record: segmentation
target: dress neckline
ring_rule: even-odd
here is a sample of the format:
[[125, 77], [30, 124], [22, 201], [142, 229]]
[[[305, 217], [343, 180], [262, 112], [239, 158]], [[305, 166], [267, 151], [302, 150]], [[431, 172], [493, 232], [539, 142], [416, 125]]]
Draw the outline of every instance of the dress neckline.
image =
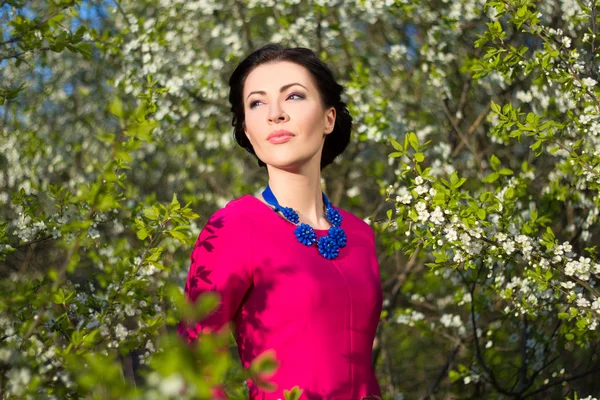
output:
[[[254, 196], [250, 194], [247, 194], [242, 197], [249, 197], [266, 208], [266, 209], [270, 210], [271, 213], [276, 215], [279, 219], [288, 224], [293, 225], [295, 225], [276, 212], [270, 206]], [[328, 233], [329, 229], [317, 229], [313, 228], [314, 232], [320, 235], [324, 235]]]

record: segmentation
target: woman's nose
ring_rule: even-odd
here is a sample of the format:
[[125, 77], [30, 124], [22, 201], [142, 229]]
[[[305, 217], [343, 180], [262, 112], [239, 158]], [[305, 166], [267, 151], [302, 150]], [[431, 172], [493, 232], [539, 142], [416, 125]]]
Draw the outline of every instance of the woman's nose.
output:
[[276, 104], [270, 106], [268, 116], [269, 122], [274, 122], [285, 121], [288, 117], [280, 105]]

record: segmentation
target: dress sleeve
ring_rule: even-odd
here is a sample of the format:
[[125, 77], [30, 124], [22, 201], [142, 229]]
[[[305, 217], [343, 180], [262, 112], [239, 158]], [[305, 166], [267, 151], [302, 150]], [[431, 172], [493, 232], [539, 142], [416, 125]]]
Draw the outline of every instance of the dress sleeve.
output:
[[190, 343], [197, 339], [203, 333], [220, 330], [233, 319], [245, 295], [252, 283], [251, 247], [249, 240], [249, 222], [246, 215], [236, 215], [225, 207], [219, 210], [212, 215], [200, 233], [190, 256], [191, 262], [185, 285], [185, 297], [188, 302], [194, 303], [201, 294], [210, 291], [218, 293], [220, 297], [220, 303], [216, 310], [201, 321], [180, 321], [177, 328], [178, 334]]

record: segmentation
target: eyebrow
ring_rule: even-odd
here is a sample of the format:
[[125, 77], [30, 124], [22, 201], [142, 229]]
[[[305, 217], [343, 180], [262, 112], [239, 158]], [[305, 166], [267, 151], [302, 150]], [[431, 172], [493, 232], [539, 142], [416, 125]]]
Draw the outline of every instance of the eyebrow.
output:
[[[285, 85], [280, 88], [280, 93], [283, 92], [292, 86], [297, 85], [301, 86], [305, 89], [308, 90], [305, 86], [299, 83], [291, 83]], [[266, 93], [267, 92], [260, 90], [262, 91], [253, 91], [249, 93], [246, 99], [247, 99], [253, 94], [258, 94], [265, 95]]]

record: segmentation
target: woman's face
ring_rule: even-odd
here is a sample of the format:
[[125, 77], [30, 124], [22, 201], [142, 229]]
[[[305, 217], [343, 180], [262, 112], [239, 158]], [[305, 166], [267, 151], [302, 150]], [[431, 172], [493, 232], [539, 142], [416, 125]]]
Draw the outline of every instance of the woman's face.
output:
[[295, 170], [313, 161], [320, 166], [321, 154], [325, 136], [333, 131], [335, 120], [335, 108], [324, 109], [319, 93], [307, 69], [295, 63], [283, 61], [260, 65], [250, 72], [245, 81], [243, 92], [243, 98], [245, 114], [245, 132], [259, 158], [266, 164], [280, 169]]

